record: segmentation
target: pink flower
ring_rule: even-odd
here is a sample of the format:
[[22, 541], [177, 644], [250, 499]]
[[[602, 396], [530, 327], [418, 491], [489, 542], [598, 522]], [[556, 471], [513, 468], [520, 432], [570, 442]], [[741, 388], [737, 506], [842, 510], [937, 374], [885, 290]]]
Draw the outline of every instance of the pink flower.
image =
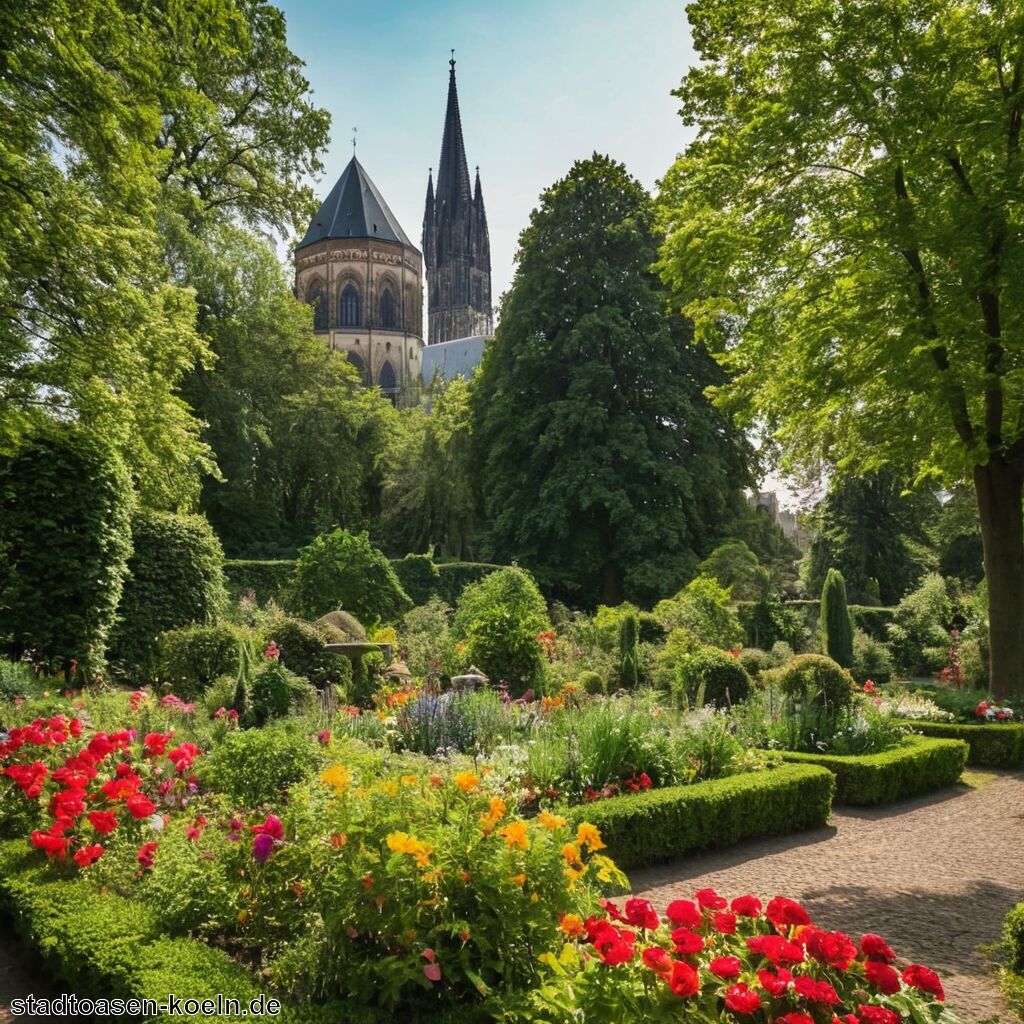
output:
[[261, 833], [254, 838], [252, 850], [253, 856], [257, 862], [262, 863], [269, 859], [274, 849], [274, 839], [268, 833]]
[[267, 645], [263, 653], [263, 657], [269, 659], [278, 659], [281, 653], [275, 642], [272, 639]]
[[330, 744], [331, 740], [331, 732], [328, 730], [323, 730], [318, 733], [318, 741], [325, 746]]

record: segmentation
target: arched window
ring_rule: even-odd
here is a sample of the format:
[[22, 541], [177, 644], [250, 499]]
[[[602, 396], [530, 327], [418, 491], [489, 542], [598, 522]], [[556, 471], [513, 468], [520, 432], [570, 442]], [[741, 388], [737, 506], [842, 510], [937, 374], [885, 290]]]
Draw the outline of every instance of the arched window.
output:
[[343, 327], [351, 327], [358, 326], [360, 322], [360, 303], [359, 294], [354, 285], [349, 284], [342, 291], [339, 298], [339, 307], [338, 324]]
[[392, 292], [390, 288], [385, 286], [380, 298], [380, 326], [387, 329], [392, 329], [397, 327], [397, 306]]
[[328, 312], [327, 305], [324, 300], [322, 283], [318, 280], [312, 283], [307, 291], [306, 300], [314, 309], [314, 331], [326, 331], [328, 327]]
[[381, 390], [385, 396], [390, 398], [394, 401], [397, 391], [397, 384], [395, 374], [390, 362], [385, 361], [380, 369], [378, 383]]
[[356, 352], [350, 350], [347, 354], [347, 359], [358, 371], [360, 380], [365, 383], [366, 379], [366, 368], [363, 358]]

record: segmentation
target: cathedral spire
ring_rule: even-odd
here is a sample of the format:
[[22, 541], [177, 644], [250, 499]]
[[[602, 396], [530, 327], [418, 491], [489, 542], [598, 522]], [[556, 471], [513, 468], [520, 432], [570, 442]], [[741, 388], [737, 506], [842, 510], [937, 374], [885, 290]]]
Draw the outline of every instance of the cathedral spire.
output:
[[455, 57], [450, 60], [450, 69], [447, 105], [439, 167], [436, 201], [439, 207], [445, 206], [454, 211], [462, 201], [470, 202], [471, 194], [468, 167], [463, 138], [455, 74]]

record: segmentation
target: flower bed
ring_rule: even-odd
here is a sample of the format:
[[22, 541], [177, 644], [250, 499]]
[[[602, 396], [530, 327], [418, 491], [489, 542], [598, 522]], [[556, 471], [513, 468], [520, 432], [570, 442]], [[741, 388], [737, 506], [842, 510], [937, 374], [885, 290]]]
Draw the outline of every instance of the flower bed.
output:
[[915, 721], [905, 723], [924, 736], [961, 740], [969, 744], [968, 765], [1012, 769], [1024, 769], [1024, 724], [1005, 724], [1001, 723], [967, 724]]
[[899, 748], [880, 753], [864, 755], [832, 755], [785, 751], [781, 753], [786, 762], [820, 765], [834, 774], [836, 779], [835, 803], [855, 805], [886, 804], [953, 785], [960, 777], [968, 756], [968, 745], [960, 739], [944, 739], [908, 736]]
[[825, 826], [830, 812], [834, 785], [832, 773], [814, 765], [785, 765], [772, 769], [608, 799], [569, 812], [578, 821], [585, 817], [599, 828], [613, 858], [624, 869], [672, 859], [698, 850], [725, 847], [744, 839]]

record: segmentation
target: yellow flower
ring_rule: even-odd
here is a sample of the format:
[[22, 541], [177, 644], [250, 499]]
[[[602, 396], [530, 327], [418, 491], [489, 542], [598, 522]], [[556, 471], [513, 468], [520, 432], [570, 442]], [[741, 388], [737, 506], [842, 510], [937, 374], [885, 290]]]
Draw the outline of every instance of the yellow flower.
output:
[[398, 852], [405, 853], [410, 852], [409, 845], [411, 837], [405, 832], [400, 831], [389, 834], [386, 838], [387, 847], [394, 852]]
[[485, 834], [489, 834], [503, 817], [507, 812], [507, 805], [501, 797], [496, 796], [491, 799], [488, 813], [480, 815], [481, 827]]
[[560, 928], [569, 938], [577, 938], [583, 936], [586, 932], [583, 921], [578, 915], [572, 914], [563, 914], [560, 919]]
[[527, 824], [523, 821], [519, 820], [511, 822], [499, 830], [497, 834], [503, 837], [509, 847], [518, 847], [525, 850], [530, 845], [527, 836]]
[[429, 858], [433, 851], [432, 846], [419, 840], [405, 832], [400, 831], [389, 834], [386, 838], [387, 847], [394, 852], [406, 854], [413, 856], [418, 866], [425, 867], [429, 866]]
[[400, 779], [401, 783], [406, 786], [415, 786], [418, 782], [418, 775], [413, 774], [402, 775]]
[[601, 839], [599, 830], [593, 825], [583, 821], [579, 826], [577, 832], [577, 843], [581, 845], [586, 845], [591, 852], [605, 848], [605, 845]]
[[470, 771], [465, 771], [455, 775], [453, 780], [455, 784], [462, 792], [467, 793], [472, 792], [479, 784], [479, 777], [474, 773]]
[[539, 900], [539, 894], [535, 892], [530, 897], [532, 903], [537, 903]]
[[323, 782], [332, 787], [338, 796], [347, 789], [351, 781], [351, 773], [348, 768], [340, 764], [335, 764], [323, 772], [321, 777]]
[[571, 890], [575, 889], [577, 881], [588, 871], [586, 867], [576, 868], [568, 865], [564, 870], [565, 875], [569, 881], [568, 889]]
[[398, 785], [396, 781], [392, 779], [393, 780], [387, 780], [382, 783], [380, 787], [383, 793], [389, 796], [395, 796], [398, 792]]
[[562, 848], [562, 856], [565, 861], [570, 864], [578, 864], [580, 861], [580, 851], [578, 846], [573, 843], [565, 843]]
[[567, 824], [567, 819], [561, 816], [553, 814], [547, 811], [542, 811], [538, 814], [537, 819], [542, 825], [551, 830], [554, 830]]

